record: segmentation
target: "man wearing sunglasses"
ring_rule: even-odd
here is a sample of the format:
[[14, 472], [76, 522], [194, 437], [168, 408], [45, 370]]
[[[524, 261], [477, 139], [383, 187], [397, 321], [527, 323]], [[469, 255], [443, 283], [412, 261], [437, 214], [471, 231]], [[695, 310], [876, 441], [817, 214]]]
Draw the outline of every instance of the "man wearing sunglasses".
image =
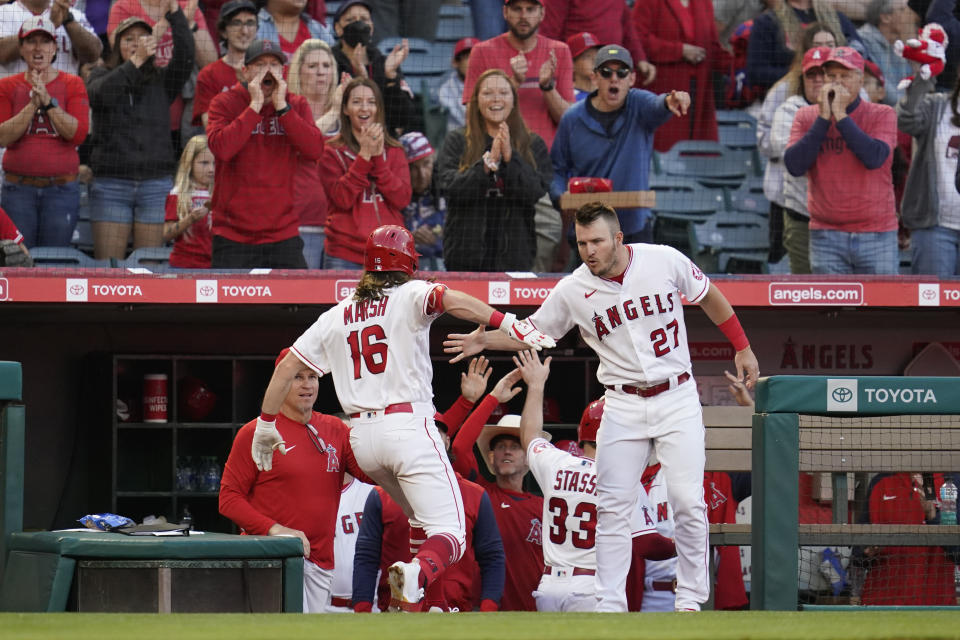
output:
[[[640, 89], [633, 89], [635, 74], [632, 57], [626, 49], [618, 45], [606, 45], [598, 51], [594, 65], [594, 79], [597, 89], [585, 99], [570, 107], [561, 120], [551, 153], [554, 170], [551, 196], [556, 201], [565, 190], [570, 177], [586, 176], [612, 179], [615, 191], [647, 190], [654, 131], [672, 115], [684, 117], [690, 104], [690, 95], [682, 90], [659, 95]], [[624, 208], [617, 211], [625, 243], [653, 242], [652, 217], [649, 208]], [[564, 225], [569, 241], [573, 242], [573, 230], [570, 224], [572, 212], [564, 212]]]

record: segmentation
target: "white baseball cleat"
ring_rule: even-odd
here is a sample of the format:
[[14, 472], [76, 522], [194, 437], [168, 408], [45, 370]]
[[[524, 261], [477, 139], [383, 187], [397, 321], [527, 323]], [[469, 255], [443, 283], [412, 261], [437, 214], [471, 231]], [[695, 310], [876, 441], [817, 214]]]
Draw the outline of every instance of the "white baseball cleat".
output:
[[424, 589], [419, 586], [419, 577], [420, 571], [419, 560], [415, 558], [409, 563], [399, 561], [390, 566], [388, 572], [388, 580], [391, 590], [392, 600], [396, 601], [402, 610], [411, 611], [420, 611], [419, 604], [424, 595]]

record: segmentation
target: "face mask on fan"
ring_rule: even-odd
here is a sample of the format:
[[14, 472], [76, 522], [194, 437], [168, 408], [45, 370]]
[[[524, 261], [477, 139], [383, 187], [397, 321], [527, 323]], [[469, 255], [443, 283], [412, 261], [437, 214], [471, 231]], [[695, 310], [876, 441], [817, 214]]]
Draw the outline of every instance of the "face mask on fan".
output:
[[371, 28], [367, 23], [360, 21], [356, 21], [344, 26], [342, 39], [349, 47], [354, 47], [358, 44], [362, 44], [365, 48], [369, 46], [371, 38]]

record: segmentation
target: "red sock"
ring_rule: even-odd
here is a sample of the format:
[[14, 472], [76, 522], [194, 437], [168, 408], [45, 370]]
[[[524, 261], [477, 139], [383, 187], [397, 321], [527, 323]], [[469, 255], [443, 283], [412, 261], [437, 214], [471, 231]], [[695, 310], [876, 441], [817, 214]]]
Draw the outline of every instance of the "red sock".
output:
[[423, 610], [426, 611], [433, 607], [438, 607], [444, 611], [449, 611], [449, 605], [444, 594], [444, 581], [441, 575], [425, 588], [424, 605]]
[[449, 567], [457, 556], [453, 541], [449, 535], [432, 535], [420, 546], [420, 550], [416, 555], [420, 564], [421, 586], [428, 587]]
[[677, 555], [675, 543], [673, 539], [665, 537], [657, 533], [651, 533], [633, 538], [632, 542], [634, 555], [642, 557], [649, 560], [663, 560], [671, 558]]

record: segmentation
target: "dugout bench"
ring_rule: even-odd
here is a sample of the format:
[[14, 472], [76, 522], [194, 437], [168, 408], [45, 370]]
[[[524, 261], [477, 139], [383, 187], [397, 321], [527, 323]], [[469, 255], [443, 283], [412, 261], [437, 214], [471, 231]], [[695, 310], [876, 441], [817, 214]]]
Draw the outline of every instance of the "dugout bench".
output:
[[956, 545], [960, 537], [960, 526], [848, 524], [848, 500], [833, 500], [833, 524], [798, 524], [799, 473], [831, 473], [833, 496], [848, 494], [848, 473], [956, 471], [960, 464], [960, 377], [880, 377], [773, 376], [759, 381], [755, 410], [739, 407], [704, 407], [707, 471], [752, 471], [753, 524], [710, 525], [711, 545], [752, 545], [751, 609], [795, 610], [797, 606], [798, 546], [865, 546]]
[[0, 594], [0, 610], [47, 612], [73, 610], [89, 612], [302, 612], [303, 557], [301, 540], [292, 537], [246, 536], [212, 533], [196, 533], [186, 536], [130, 535], [92, 531], [53, 531], [12, 533], [8, 541], [8, 559]]

